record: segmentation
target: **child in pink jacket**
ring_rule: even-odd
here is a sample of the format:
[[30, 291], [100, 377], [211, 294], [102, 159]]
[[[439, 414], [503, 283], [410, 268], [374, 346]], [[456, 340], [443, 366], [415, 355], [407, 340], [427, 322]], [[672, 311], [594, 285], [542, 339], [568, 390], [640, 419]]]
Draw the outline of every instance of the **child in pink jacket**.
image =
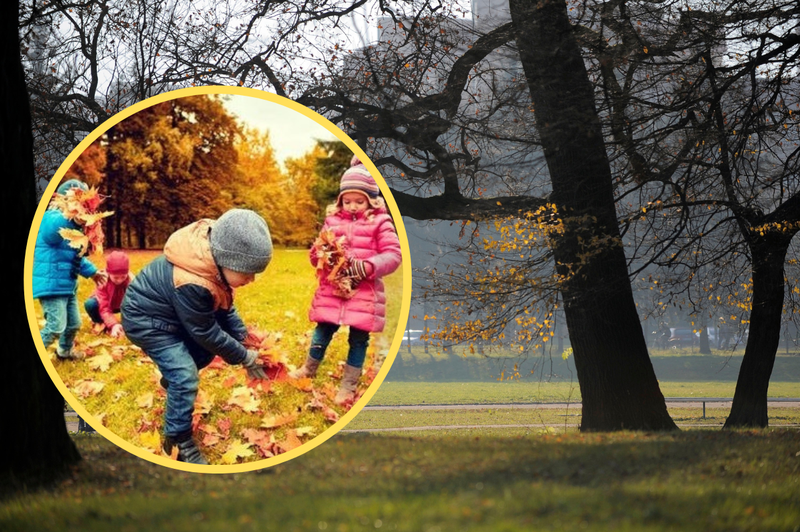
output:
[[120, 306], [128, 286], [132, 279], [132, 275], [129, 270], [129, 258], [123, 251], [112, 251], [106, 259], [106, 270], [108, 281], [104, 285], [97, 287], [92, 295], [84, 302], [84, 308], [99, 332], [106, 332], [114, 338], [121, 338], [124, 334], [123, 327], [116, 315], [120, 310]]
[[[353, 264], [346, 273], [355, 281], [354, 295], [347, 298], [340, 296], [325, 274], [319, 274], [319, 285], [313, 298], [309, 314], [310, 321], [318, 323], [312, 337], [310, 351], [303, 366], [291, 374], [295, 378], [314, 377], [333, 335], [341, 325], [349, 326], [349, 349], [340, 388], [334, 401], [340, 405], [353, 401], [365, 358], [370, 332], [381, 332], [385, 326], [386, 300], [384, 286], [381, 278], [395, 271], [401, 263], [401, 248], [392, 218], [388, 213], [376, 182], [362, 163], [355, 156], [341, 178], [338, 201], [329, 207], [322, 231], [331, 230], [337, 238], [343, 236]], [[310, 257], [312, 265], [317, 266], [318, 250], [312, 246]]]

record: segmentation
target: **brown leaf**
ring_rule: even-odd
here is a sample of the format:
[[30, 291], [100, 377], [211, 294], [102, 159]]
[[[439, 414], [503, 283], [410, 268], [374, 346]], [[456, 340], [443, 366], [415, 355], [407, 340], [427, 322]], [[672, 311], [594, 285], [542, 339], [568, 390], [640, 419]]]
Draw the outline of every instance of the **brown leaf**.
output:
[[295, 414], [287, 414], [279, 416], [268, 416], [263, 419], [259, 427], [266, 428], [274, 428], [279, 427], [292, 422], [296, 421], [298, 416]]
[[257, 429], [247, 428], [242, 431], [242, 434], [249, 443], [255, 446], [261, 456], [267, 458], [275, 455], [277, 450], [274, 435], [266, 431]]
[[237, 406], [248, 413], [255, 413], [259, 411], [260, 405], [259, 399], [255, 397], [252, 389], [245, 386], [234, 388], [230, 399], [225, 403], [228, 405]]
[[105, 383], [100, 382], [87, 379], [79, 380], [73, 388], [73, 392], [81, 398], [85, 398], [96, 395], [98, 393], [105, 387]]
[[104, 354], [97, 355], [87, 359], [86, 360], [90, 368], [104, 372], [108, 370], [110, 366], [114, 361], [112, 356], [106, 353]]

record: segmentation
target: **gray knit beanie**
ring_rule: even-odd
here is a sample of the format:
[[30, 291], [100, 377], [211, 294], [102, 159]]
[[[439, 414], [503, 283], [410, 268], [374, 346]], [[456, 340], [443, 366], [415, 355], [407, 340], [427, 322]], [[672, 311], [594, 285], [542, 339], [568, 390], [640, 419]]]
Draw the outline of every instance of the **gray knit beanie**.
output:
[[267, 224], [263, 218], [253, 211], [242, 209], [231, 209], [218, 218], [214, 223], [210, 232], [210, 245], [213, 258], [219, 267], [224, 267], [240, 273], [259, 273], [265, 270], [272, 257], [272, 242]]

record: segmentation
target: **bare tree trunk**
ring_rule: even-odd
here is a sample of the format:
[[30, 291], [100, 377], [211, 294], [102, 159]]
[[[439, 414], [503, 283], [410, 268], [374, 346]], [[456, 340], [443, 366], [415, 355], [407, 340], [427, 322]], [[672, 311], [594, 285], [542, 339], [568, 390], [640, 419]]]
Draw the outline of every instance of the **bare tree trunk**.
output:
[[[572, 217], [585, 220], [569, 224], [566, 233], [555, 246], [555, 257], [561, 274], [567, 273], [567, 264], [579, 268], [578, 273], [565, 282], [562, 290], [567, 324], [574, 353], [583, 404], [581, 431], [634, 429], [649, 430], [678, 430], [668, 413], [651, 363], [633, 298], [616, 215], [611, 172], [593, 94], [581, 53], [571, 29], [564, 0], [543, 0], [537, 3], [521, 0], [511, 0], [510, 5], [516, 40], [534, 105], [534, 112], [553, 186], [552, 198], [562, 218]], [[591, 254], [587, 261], [582, 258], [587, 251]]]
[[723, 428], [750, 427], [768, 427], [767, 396], [769, 384], [780, 340], [781, 319], [784, 300], [784, 263], [791, 238], [767, 236], [750, 245], [753, 258], [753, 290], [749, 329], [745, 352], [740, 369], [731, 410]]
[[712, 354], [708, 335], [707, 320], [705, 313], [701, 311], [700, 320], [699, 354]]
[[10, 491], [56, 478], [81, 458], [67, 431], [64, 415], [64, 400], [44, 369], [31, 336], [25, 309], [23, 282], [24, 257], [27, 239], [36, 206], [36, 192], [32, 145], [31, 115], [20, 54], [18, 31], [18, 3], [4, 1], [0, 13], [3, 29], [0, 39], [0, 134], [0, 156], [6, 166], [6, 173], [13, 178], [13, 184], [6, 191], [12, 198], [7, 202], [6, 235], [1, 239], [3, 256], [7, 257], [8, 278], [13, 281], [7, 287], [8, 301], [4, 331], [4, 373], [9, 377], [0, 389], [0, 402], [4, 409], [2, 424], [5, 451], [0, 455], [0, 491]]

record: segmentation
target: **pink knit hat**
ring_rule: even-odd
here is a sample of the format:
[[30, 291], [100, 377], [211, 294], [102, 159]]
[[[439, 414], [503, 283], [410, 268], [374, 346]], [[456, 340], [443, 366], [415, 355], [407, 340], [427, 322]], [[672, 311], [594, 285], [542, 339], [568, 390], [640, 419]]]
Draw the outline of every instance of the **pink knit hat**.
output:
[[370, 173], [355, 154], [351, 160], [350, 167], [343, 173], [340, 183], [340, 192], [336, 203], [340, 203], [342, 195], [349, 192], [359, 192], [365, 195], [370, 202], [378, 197], [380, 193], [379, 187]]
[[118, 251], [113, 251], [108, 256], [106, 260], [106, 271], [110, 274], [127, 274], [129, 270], [129, 258], [124, 252]]

